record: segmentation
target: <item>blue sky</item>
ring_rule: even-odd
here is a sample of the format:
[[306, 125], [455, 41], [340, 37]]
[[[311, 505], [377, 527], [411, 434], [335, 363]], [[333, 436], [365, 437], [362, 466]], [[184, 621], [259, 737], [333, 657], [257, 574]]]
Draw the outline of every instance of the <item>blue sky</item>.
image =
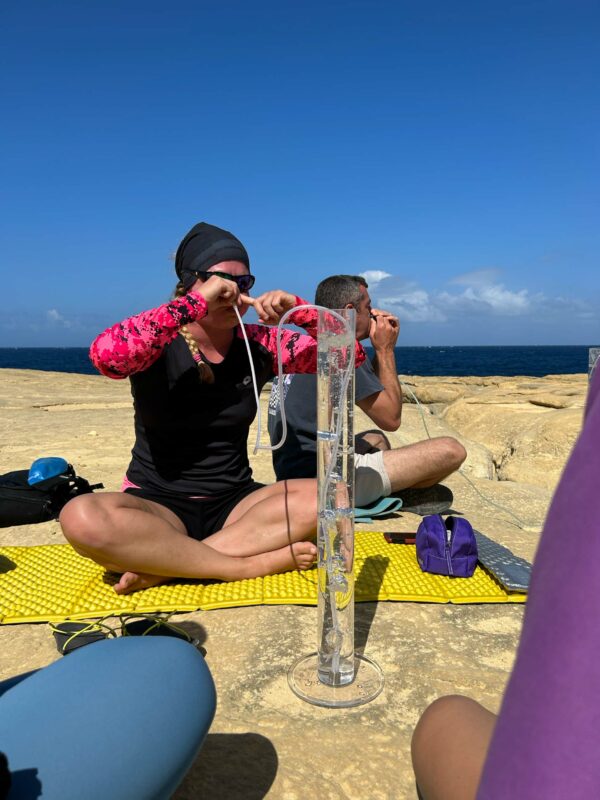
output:
[[0, 218], [0, 346], [85, 346], [106, 325], [167, 300], [175, 282], [170, 256], [189, 227], [201, 219], [232, 230], [248, 246], [258, 292], [281, 287], [311, 299], [317, 281], [335, 272], [366, 273], [376, 305], [395, 311], [401, 319], [400, 344], [600, 344], [599, 195], [598, 185], [600, 6], [592, 0], [473, 2], [439, 0], [277, 3], [273, 2], [55, 2], [32, 2], [4, 5], [1, 22], [3, 126], [0, 133], [3, 212]]

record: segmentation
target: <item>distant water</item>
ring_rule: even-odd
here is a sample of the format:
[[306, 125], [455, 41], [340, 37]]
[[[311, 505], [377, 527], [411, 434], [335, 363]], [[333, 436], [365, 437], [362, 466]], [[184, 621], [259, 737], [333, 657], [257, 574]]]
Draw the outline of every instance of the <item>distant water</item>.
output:
[[88, 348], [43, 348], [0, 348], [0, 368], [10, 368], [85, 374], [98, 374], [90, 362], [88, 354]]
[[[551, 374], [588, 373], [588, 346], [479, 346], [445, 347], [397, 347], [394, 355], [398, 374], [432, 376], [515, 376], [519, 375], [540, 376]], [[374, 353], [370, 348], [366, 348], [371, 357]]]
[[[588, 346], [495, 346], [443, 347], [433, 346], [429, 347], [396, 347], [395, 355], [397, 372], [401, 374], [431, 376], [483, 376], [498, 375], [502, 376], [588, 373]], [[0, 348], [0, 368], [11, 368], [86, 374], [97, 374], [89, 361], [87, 348]], [[369, 355], [373, 355], [372, 348], [366, 348]]]

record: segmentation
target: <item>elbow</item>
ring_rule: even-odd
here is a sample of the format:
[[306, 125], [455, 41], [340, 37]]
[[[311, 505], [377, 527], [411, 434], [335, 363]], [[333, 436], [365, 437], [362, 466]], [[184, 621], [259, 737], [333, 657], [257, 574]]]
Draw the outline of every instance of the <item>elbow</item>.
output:
[[400, 419], [398, 418], [397, 420], [391, 421], [385, 425], [381, 425], [382, 429], [388, 432], [394, 432], [398, 430], [400, 426]]
[[401, 413], [396, 414], [392, 413], [377, 415], [377, 418], [372, 417], [373, 420], [378, 427], [387, 432], [394, 432], [399, 429], [401, 422]]
[[128, 374], [125, 374], [116, 369], [114, 369], [107, 365], [95, 365], [96, 369], [103, 376], [115, 380], [123, 380], [128, 377]]
[[107, 362], [106, 360], [102, 359], [97, 349], [92, 345], [89, 353], [89, 357], [92, 364], [99, 373], [104, 376], [113, 379], [125, 379], [128, 375], [121, 370]]

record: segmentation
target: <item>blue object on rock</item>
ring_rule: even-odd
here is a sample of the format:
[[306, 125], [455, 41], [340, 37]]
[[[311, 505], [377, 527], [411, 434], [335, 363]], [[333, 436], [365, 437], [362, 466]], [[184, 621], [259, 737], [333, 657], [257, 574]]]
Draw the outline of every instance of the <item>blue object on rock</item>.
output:
[[53, 482], [61, 475], [67, 476], [69, 469], [69, 464], [64, 458], [58, 457], [45, 457], [37, 459], [33, 462], [30, 468], [27, 482], [31, 486], [37, 486], [43, 488], [46, 481]]

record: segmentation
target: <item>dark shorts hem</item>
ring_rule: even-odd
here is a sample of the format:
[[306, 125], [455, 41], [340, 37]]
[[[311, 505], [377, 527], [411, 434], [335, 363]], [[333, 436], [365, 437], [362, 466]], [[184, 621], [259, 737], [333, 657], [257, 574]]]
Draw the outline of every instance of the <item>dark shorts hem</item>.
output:
[[197, 540], [201, 540], [222, 529], [231, 511], [246, 497], [266, 485], [265, 484], [254, 482], [235, 488], [216, 497], [204, 498], [191, 498], [186, 495], [174, 495], [143, 488], [126, 488], [126, 493], [157, 503], [169, 509], [183, 522], [189, 536]]

